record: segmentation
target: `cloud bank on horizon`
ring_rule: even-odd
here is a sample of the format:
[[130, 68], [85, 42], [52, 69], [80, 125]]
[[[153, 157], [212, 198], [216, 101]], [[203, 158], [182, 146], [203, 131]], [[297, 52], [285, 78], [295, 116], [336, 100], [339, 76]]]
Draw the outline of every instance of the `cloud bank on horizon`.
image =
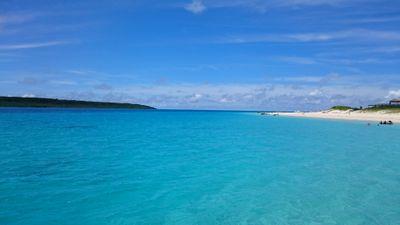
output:
[[8, 96], [45, 97], [106, 101], [130, 102], [152, 105], [160, 108], [290, 110], [311, 110], [324, 108], [339, 104], [357, 106], [383, 102], [400, 96], [400, 2], [393, 0], [187, 0], [162, 1], [158, 0], [76, 1], [25, 0], [15, 1], [0, 1], [0, 95]]

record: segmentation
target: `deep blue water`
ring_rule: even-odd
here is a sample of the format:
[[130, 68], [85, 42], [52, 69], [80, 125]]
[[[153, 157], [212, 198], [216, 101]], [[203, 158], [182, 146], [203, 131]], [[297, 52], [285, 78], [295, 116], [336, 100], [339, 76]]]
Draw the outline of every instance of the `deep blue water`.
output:
[[260, 116], [254, 113], [238, 112], [186, 111], [67, 110], [35, 109], [0, 109], [0, 224], [13, 225], [73, 225], [132, 224], [143, 225], [174, 224], [181, 225], [244, 224], [293, 225], [307, 224], [367, 225], [371, 224], [400, 225], [400, 126], [367, 126], [365, 122], [338, 121]]

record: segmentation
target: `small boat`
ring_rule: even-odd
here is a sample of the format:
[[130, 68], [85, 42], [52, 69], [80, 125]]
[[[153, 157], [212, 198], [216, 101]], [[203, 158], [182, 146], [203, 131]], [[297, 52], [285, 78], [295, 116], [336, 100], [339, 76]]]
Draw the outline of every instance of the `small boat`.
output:
[[278, 113], [268, 112], [262, 112], [259, 114], [263, 115], [272, 116], [279, 116], [279, 114]]

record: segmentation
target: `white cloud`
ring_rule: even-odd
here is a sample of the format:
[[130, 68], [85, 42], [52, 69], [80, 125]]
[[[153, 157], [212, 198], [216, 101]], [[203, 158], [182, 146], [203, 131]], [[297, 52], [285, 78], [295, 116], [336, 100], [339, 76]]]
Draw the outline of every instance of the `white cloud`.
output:
[[186, 10], [195, 14], [199, 14], [206, 10], [206, 7], [201, 0], [193, 0], [192, 2], [184, 6], [184, 7]]
[[330, 65], [350, 65], [371, 64], [396, 64], [400, 62], [400, 60], [395, 59], [369, 58], [361, 57], [355, 58], [333, 57], [298, 57], [288, 56], [284, 56], [282, 57], [276, 57], [277, 60], [282, 62], [291, 63], [289, 64], [311, 65], [317, 64], [319, 65], [323, 64]]
[[350, 5], [364, 1], [364, 2], [369, 0], [204, 0], [209, 8], [230, 8], [234, 7], [243, 8], [247, 8], [263, 13], [270, 9], [279, 8], [287, 8], [302, 7], [325, 6], [336, 6], [340, 5], [341, 6]]
[[400, 96], [400, 89], [398, 90], [393, 90], [389, 91], [388, 95], [385, 97], [389, 99], [394, 98], [399, 98]]
[[274, 82], [281, 83], [287, 83], [300, 84], [305, 83], [317, 85], [332, 85], [336, 82], [338, 82], [341, 80], [341, 76], [339, 74], [335, 73], [330, 73], [324, 76], [304, 76], [284, 77], [278, 77], [274, 79]]
[[322, 94], [322, 91], [321, 91], [317, 89], [312, 91], [308, 94], [311, 96], [317, 96]]
[[[72, 89], [68, 91], [60, 89], [53, 89], [47, 93], [48, 97], [108, 101], [140, 103], [162, 108], [169, 108], [188, 109], [192, 108], [209, 109], [241, 109], [270, 110], [313, 110], [329, 108], [333, 105], [337, 105], [364, 106], [376, 103], [387, 102], [388, 94], [387, 87], [378, 85], [364, 84], [355, 84], [335, 83], [331, 84], [313, 83], [294, 84], [276, 83], [252, 84], [188, 84], [172, 84], [134, 85], [116, 86], [111, 90], [99, 90], [76, 86]], [[395, 89], [389, 93], [391, 98], [400, 94], [400, 90]], [[40, 93], [32, 93], [40, 96]], [[13, 93], [15, 96], [19, 93]]]
[[77, 85], [77, 83], [73, 81], [67, 80], [54, 80], [50, 81], [51, 84], [60, 85]]
[[400, 20], [400, 16], [387, 16], [385, 17], [371, 17], [365, 18], [351, 19], [343, 20], [344, 23], [380, 23], [389, 22], [398, 21]]
[[22, 96], [22, 97], [27, 98], [32, 98], [37, 97], [33, 94], [25, 94], [23, 95]]
[[[400, 97], [400, 91], [395, 85], [400, 79], [398, 75], [370, 75], [366, 76], [340, 75], [334, 73], [323, 76], [303, 76], [271, 77], [263, 83], [253, 83], [237, 84], [233, 83], [219, 84], [183, 83], [164, 83], [140, 84], [118, 83], [111, 86], [107, 83], [99, 83], [98, 79], [89, 84], [83, 83], [79, 76], [73, 83], [66, 80], [55, 79], [39, 80], [29, 77], [18, 80], [19, 84], [30, 85], [25, 87], [38, 91], [29, 93], [37, 96], [63, 98], [108, 101], [140, 103], [162, 108], [171, 108], [188, 109], [192, 108], [205, 109], [236, 109], [275, 110], [314, 110], [328, 108], [334, 105], [364, 106], [377, 103], [387, 102], [388, 98]], [[20, 89], [8, 94], [19, 96], [25, 94], [26, 89]], [[39, 91], [47, 87], [46, 96]], [[378, 78], [383, 76], [387, 79], [377, 82]], [[64, 88], [54, 88], [61, 84]], [[39, 85], [44, 88], [37, 88]]]
[[400, 52], [400, 46], [390, 46], [386, 47], [372, 48], [364, 49], [365, 52], [369, 52], [384, 53], [395, 53]]
[[77, 70], [69, 70], [65, 72], [78, 75], [86, 75], [90, 73], [91, 73], [91, 71]]
[[297, 82], [297, 83], [301, 82], [312, 83], [316, 83], [321, 82], [324, 78], [325, 77], [317, 76], [299, 76], [295, 77], [279, 77], [274, 79], [274, 81], [279, 82]]
[[322, 33], [308, 33], [286, 34], [264, 34], [242, 35], [226, 37], [221, 38], [216, 42], [225, 43], [246, 43], [269, 42], [322, 42], [343, 40], [355, 42], [364, 41], [400, 41], [400, 31], [382, 31], [378, 30], [356, 29], [351, 30], [345, 30], [332, 32]]
[[369, 40], [391, 40], [396, 41], [400, 40], [400, 32], [396, 31], [369, 30], [367, 29], [354, 29], [350, 30], [345, 30], [333, 32], [325, 33], [305, 33], [301, 34], [289, 35], [288, 37], [294, 40], [305, 42], [316, 41], [324, 41], [335, 40], [346, 39]]
[[298, 6], [302, 5], [307, 6], [328, 5], [335, 5], [346, 2], [346, 1], [349, 2], [348, 0], [278, 0], [280, 1], [276, 1], [278, 5], [285, 6]]
[[330, 33], [332, 34], [316, 33], [303, 33], [305, 34], [301, 34], [287, 35], [286, 38], [297, 41], [304, 42], [311, 42], [316, 41], [314, 42], [321, 41], [328, 41], [333, 39], [338, 36], [337, 35]]
[[199, 101], [200, 100], [204, 97], [203, 94], [202, 94], [194, 93], [196, 94], [189, 95], [188, 98], [189, 101], [194, 103]]
[[[142, 85], [131, 85], [120, 87], [116, 87], [108, 92], [91, 92], [90, 95], [97, 100], [103, 100], [104, 96], [107, 96], [107, 100], [129, 102], [137, 102], [163, 108], [191, 108], [214, 109], [251, 109], [296, 110], [323, 109], [338, 104], [357, 106], [383, 102], [388, 93], [386, 87], [367, 85], [341, 84], [331, 84], [320, 82], [318, 83], [288, 84], [283, 83], [247, 84], [190, 84], [150, 85], [146, 86]], [[83, 88], [81, 92], [75, 93], [76, 96], [88, 96]], [[324, 80], [323, 77], [318, 80]]]
[[31, 13], [15, 13], [13, 14], [6, 14], [0, 15], [0, 25], [3, 24], [17, 24], [27, 22], [32, 20], [39, 15]]
[[227, 103], [234, 102], [234, 100], [224, 97], [219, 100], [221, 103]]
[[0, 45], [0, 50], [16, 50], [25, 49], [40, 48], [54, 46], [69, 44], [71, 42], [61, 41], [50, 41], [48, 42], [29, 43], [17, 44], [12, 44]]

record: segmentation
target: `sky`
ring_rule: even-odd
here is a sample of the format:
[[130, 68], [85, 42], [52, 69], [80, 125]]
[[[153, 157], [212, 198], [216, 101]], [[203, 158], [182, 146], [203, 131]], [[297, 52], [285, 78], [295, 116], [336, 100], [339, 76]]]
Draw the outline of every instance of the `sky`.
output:
[[400, 1], [394, 0], [157, 0], [1, 0], [0, 5], [0, 96], [42, 97], [85, 100], [138, 103], [166, 109], [224, 109], [247, 110], [319, 110], [335, 105], [365, 106], [369, 104], [382, 103], [400, 96]]

